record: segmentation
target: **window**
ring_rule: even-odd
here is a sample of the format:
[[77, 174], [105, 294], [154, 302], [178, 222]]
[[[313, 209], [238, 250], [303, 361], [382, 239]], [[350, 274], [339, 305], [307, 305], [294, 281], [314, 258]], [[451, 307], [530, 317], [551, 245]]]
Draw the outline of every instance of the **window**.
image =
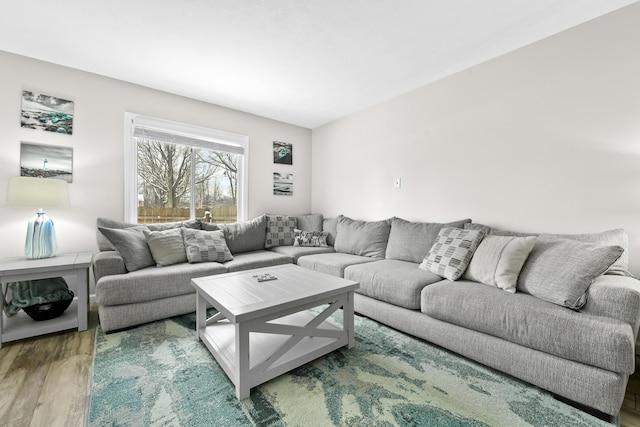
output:
[[125, 221], [144, 223], [169, 222], [211, 216], [211, 223], [228, 223], [246, 219], [247, 195], [248, 136], [236, 134], [132, 114], [125, 112]]

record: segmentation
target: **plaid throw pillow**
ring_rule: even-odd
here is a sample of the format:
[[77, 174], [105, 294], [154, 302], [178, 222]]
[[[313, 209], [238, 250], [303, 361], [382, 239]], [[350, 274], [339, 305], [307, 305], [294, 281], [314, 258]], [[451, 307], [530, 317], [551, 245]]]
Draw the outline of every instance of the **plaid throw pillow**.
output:
[[446, 227], [441, 229], [434, 244], [425, 258], [420, 265], [421, 269], [429, 271], [447, 279], [454, 281], [460, 278], [466, 269], [476, 249], [484, 237], [484, 233], [481, 231]]
[[296, 220], [294, 216], [274, 215], [267, 215], [265, 248], [269, 248], [277, 246], [290, 246], [294, 244], [295, 234]]
[[227, 245], [222, 231], [208, 231], [182, 228], [184, 242], [187, 258], [189, 263], [209, 262], [217, 262], [221, 263], [232, 260], [233, 257]]

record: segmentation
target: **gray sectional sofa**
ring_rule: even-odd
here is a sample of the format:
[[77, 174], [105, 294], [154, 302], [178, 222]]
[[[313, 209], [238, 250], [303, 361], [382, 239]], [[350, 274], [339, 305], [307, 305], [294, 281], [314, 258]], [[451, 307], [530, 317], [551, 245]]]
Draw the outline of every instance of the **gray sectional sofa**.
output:
[[97, 220], [99, 253], [94, 256], [93, 267], [101, 327], [109, 331], [194, 311], [195, 297], [190, 278], [287, 263], [293, 264], [360, 282], [354, 302], [356, 312], [550, 391], [562, 397], [613, 416], [620, 412], [629, 375], [635, 370], [635, 344], [640, 324], [640, 282], [628, 274], [627, 234], [621, 229], [592, 234], [564, 235], [521, 233], [499, 230], [464, 219], [447, 223], [414, 222], [396, 218], [379, 221], [359, 221], [344, 216], [328, 219], [318, 215], [265, 215], [242, 223], [214, 225], [195, 220], [176, 223], [142, 226], [102, 218]]

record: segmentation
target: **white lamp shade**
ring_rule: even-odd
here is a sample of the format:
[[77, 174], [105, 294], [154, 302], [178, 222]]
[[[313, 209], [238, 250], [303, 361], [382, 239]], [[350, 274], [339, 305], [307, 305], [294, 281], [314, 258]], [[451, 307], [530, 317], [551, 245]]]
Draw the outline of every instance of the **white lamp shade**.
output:
[[67, 181], [58, 179], [30, 177], [20, 176], [22, 177], [11, 177], [9, 183], [6, 199], [6, 207], [54, 208], [69, 208], [69, 198], [68, 185]]

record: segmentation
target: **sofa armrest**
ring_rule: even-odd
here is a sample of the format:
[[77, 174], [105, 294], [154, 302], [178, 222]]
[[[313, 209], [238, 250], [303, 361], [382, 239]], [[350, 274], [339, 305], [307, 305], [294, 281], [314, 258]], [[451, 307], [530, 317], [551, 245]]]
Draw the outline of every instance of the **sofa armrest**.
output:
[[617, 319], [631, 325], [634, 336], [634, 340], [637, 340], [640, 323], [640, 280], [631, 277], [612, 275], [602, 275], [595, 279], [593, 283], [589, 288], [587, 292], [587, 301], [581, 311], [585, 313]]
[[117, 251], [104, 251], [96, 253], [93, 257], [92, 266], [96, 284], [102, 277], [117, 274], [126, 274], [127, 270], [125, 266], [124, 260]]

